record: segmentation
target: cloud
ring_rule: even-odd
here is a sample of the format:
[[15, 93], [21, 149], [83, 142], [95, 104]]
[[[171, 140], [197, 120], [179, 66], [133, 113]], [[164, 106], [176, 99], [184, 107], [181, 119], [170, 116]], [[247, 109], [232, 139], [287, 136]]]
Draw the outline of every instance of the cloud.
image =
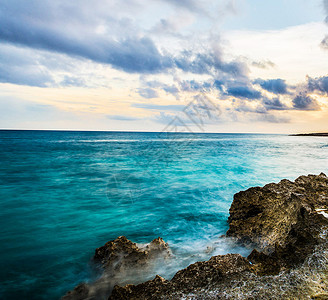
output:
[[136, 103], [131, 105], [132, 107], [145, 109], [150, 110], [156, 110], [173, 111], [181, 111], [186, 107], [183, 105], [166, 105], [148, 104]]
[[269, 99], [265, 99], [263, 100], [263, 104], [267, 110], [289, 110], [289, 109], [286, 105], [281, 102], [279, 98], [275, 97], [277, 98]]
[[314, 78], [308, 77], [307, 87], [310, 92], [314, 92], [315, 91], [320, 92], [324, 94], [328, 95], [328, 76], [324, 76], [322, 77]]
[[202, 2], [191, 0], [163, 0], [164, 2], [172, 4], [178, 7], [185, 8], [188, 10], [193, 11], [191, 12], [203, 13], [205, 12], [204, 8], [199, 4]]
[[[131, 12], [128, 17], [124, 16], [124, 7], [120, 9], [111, 2], [100, 4], [96, 4], [83, 0], [78, 5], [59, 0], [55, 2], [47, 0], [35, 0], [27, 3], [17, 0], [3, 2], [0, 8], [0, 39], [4, 42], [16, 45], [55, 52], [91, 60], [99, 63], [111, 65], [113, 68], [130, 73], [151, 74], [162, 73], [174, 68], [197, 74], [211, 74], [215, 70], [234, 75], [242, 75], [246, 70], [246, 66], [236, 61], [227, 63], [222, 61], [218, 53], [210, 53], [202, 54], [195, 51], [183, 51], [175, 56], [166, 51], [165, 53], [157, 46], [152, 38], [142, 26], [137, 23], [137, 19], [132, 17], [135, 12]], [[205, 5], [199, 5], [199, 1], [183, 1], [166, 0], [167, 3], [194, 11], [200, 11]], [[137, 1], [130, 0], [131, 6], [137, 7], [142, 5]], [[147, 10], [147, 2], [141, 9]]]
[[260, 92], [256, 90], [251, 87], [247, 86], [238, 86], [234, 87], [231, 87], [227, 89], [227, 94], [234, 97], [240, 98], [244, 98], [252, 100], [261, 98], [261, 92]]
[[194, 53], [190, 51], [183, 51], [180, 56], [175, 58], [174, 61], [177, 68], [182, 70], [186, 72], [197, 74], [217, 74], [218, 72], [222, 72], [230, 75], [234, 77], [247, 77], [249, 72], [247, 65], [243, 62], [237, 60], [229, 62], [224, 62], [221, 57], [222, 55], [218, 49], [214, 49], [216, 50], [208, 53]]
[[46, 88], [47, 87], [83, 87], [87, 88], [96, 87], [103, 87], [110, 88], [107, 79], [101, 71], [101, 67], [91, 62], [77, 60], [65, 55], [23, 47], [19, 47], [8, 44], [0, 44], [0, 83], [9, 83], [19, 85], [23, 85]]
[[54, 128], [54, 129], [63, 124], [67, 126], [67, 122], [75, 123], [81, 117], [73, 112], [63, 110], [55, 106], [47, 104], [40, 103], [19, 98], [16, 97], [0, 96], [0, 110], [1, 114], [0, 123], [0, 128], [16, 128], [20, 129], [29, 128]]
[[[325, 8], [326, 17], [325, 21], [328, 25], [328, 0], [323, 0], [324, 10]], [[328, 35], [326, 35], [326, 37], [322, 40], [321, 45], [324, 48], [328, 49]]]
[[[249, 65], [265, 68], [273, 67], [273, 63], [265, 57], [257, 56], [260, 60], [237, 58], [229, 53], [223, 53], [223, 46], [217, 33], [213, 33], [209, 28], [214, 24], [206, 19], [197, 20], [196, 14], [207, 14], [206, 10], [211, 10], [210, 1], [178, 0], [143, 1], [137, 0], [128, 0], [124, 2], [110, 1], [93, 2], [82, 0], [78, 3], [65, 1], [33, 0], [26, 2], [19, 0], [4, 0], [0, 8], [0, 38], [2, 42], [0, 49], [0, 82], [28, 85], [42, 87], [53, 86], [76, 87], [86, 87], [92, 85], [95, 80], [90, 84], [91, 77], [90, 68], [84, 66], [97, 66], [101, 72], [108, 72], [108, 65], [117, 70], [140, 75], [140, 81], [130, 88], [146, 99], [156, 98], [165, 93], [172, 95], [178, 99], [183, 97], [185, 92], [192, 96], [199, 92], [209, 93], [221, 100], [239, 99], [245, 102], [233, 108], [240, 113], [248, 113], [262, 115], [269, 115], [275, 111], [302, 110], [320, 110], [319, 103], [309, 95], [313, 93], [328, 95], [328, 77], [308, 78], [303, 94], [295, 94], [295, 89], [277, 75], [277, 79], [250, 79]], [[184, 108], [180, 105], [133, 104], [134, 108], [171, 112]], [[135, 118], [109, 114], [108, 119], [126, 121], [131, 121]], [[67, 66], [66, 61], [72, 61], [72, 65], [82, 64], [81, 73], [75, 72], [75, 67]], [[126, 75], [125, 79], [131, 84], [135, 84], [135, 77]], [[149, 18], [156, 7], [166, 7]], [[158, 31], [158, 37], [153, 30], [159, 22], [162, 29]], [[324, 1], [326, 9], [328, 15], [328, 0]], [[272, 99], [268, 98], [266, 91], [272, 93]], [[190, 29], [194, 30], [195, 36], [191, 38]], [[107, 77], [101, 82], [105, 87]], [[147, 15], [147, 23], [141, 18]], [[273, 117], [266, 117], [270, 123]], [[180, 16], [184, 18], [180, 25]], [[236, 10], [231, 6], [231, 11]]]
[[288, 93], [287, 88], [288, 87], [285, 80], [279, 79], [274, 79], [266, 80], [258, 79], [253, 82], [256, 84], [258, 84], [264, 89], [275, 94], [286, 94]]
[[176, 97], [177, 100], [179, 100], [179, 94], [180, 90], [174, 85], [171, 85], [163, 84], [162, 88], [167, 94], [171, 94]]
[[289, 117], [285, 116], [278, 116], [271, 114], [261, 114], [263, 115], [259, 115], [256, 117], [256, 121], [266, 122], [271, 123], [288, 123], [292, 120]]
[[0, 82], [5, 83], [11, 83], [21, 85], [26, 85], [40, 87], [45, 87], [54, 84], [54, 79], [51, 73], [43, 66], [39, 62], [40, 58], [38, 54], [28, 51], [7, 45], [0, 45]]
[[147, 37], [136, 38], [125, 38], [117, 41], [110, 39], [106, 41], [91, 37], [85, 40], [81, 40], [65, 34], [59, 35], [58, 33], [38, 28], [26, 28], [22, 27], [16, 28], [11, 27], [10, 30], [1, 29], [0, 23], [0, 39], [14, 44], [18, 44], [30, 47], [77, 56], [101, 63], [109, 64], [118, 69], [130, 73], [158, 73], [172, 67], [172, 61], [170, 57], [163, 56], [159, 51], [151, 39]]
[[134, 121], [139, 120], [138, 118], [126, 116], [124, 115], [107, 115], [107, 119], [115, 120], [120, 121]]
[[[269, 112], [267, 111], [270, 110], [267, 105], [262, 106], [263, 103], [259, 102], [255, 105], [250, 104], [250, 102], [246, 100], [235, 100], [233, 103], [233, 112], [235, 112], [236, 113], [232, 115], [238, 120], [240, 115], [242, 115], [244, 119], [256, 122], [280, 123], [288, 123], [290, 120], [290, 118], [286, 116], [276, 116], [276, 115]], [[286, 110], [290, 110], [286, 107], [285, 108]]]
[[144, 86], [145, 86], [152, 89], [161, 89], [167, 93], [173, 95], [178, 101], [179, 99], [179, 94], [180, 90], [178, 88], [175, 84], [170, 85], [156, 80], [148, 81], [142, 76], [140, 77], [141, 85]]
[[148, 99], [157, 98], [159, 96], [156, 90], [155, 90], [151, 88], [139, 88], [138, 90], [138, 94], [142, 97]]
[[[204, 131], [204, 127], [207, 124], [215, 124], [221, 121], [221, 114], [222, 112], [220, 106], [214, 101], [205, 95], [203, 94], [196, 94], [190, 102], [185, 105], [181, 105], [177, 106], [173, 105], [165, 106], [163, 110], [171, 110], [172, 112], [167, 113], [162, 111], [154, 117], [154, 121], [161, 123], [167, 123], [169, 127], [182, 126], [188, 127], [191, 126], [195, 126], [202, 131]], [[160, 106], [154, 106], [157, 107], [162, 107]]]
[[[195, 91], [215, 89], [222, 90], [224, 83], [228, 80], [242, 79], [247, 82], [249, 70], [247, 64], [239, 60], [225, 61], [220, 47], [219, 42], [213, 43], [205, 50], [201, 47], [197, 48], [191, 43], [186, 43], [176, 51], [161, 48], [160, 38], [151, 35], [151, 29], [145, 30], [141, 21], [137, 22], [136, 11], [147, 12], [149, 2], [142, 3], [137, 0], [130, 0], [120, 8], [116, 2], [94, 3], [84, 0], [79, 5], [65, 1], [35, 0], [28, 3], [18, 0], [5, 0], [0, 8], [0, 39], [7, 45], [15, 45], [15, 49], [20, 49], [19, 57], [29, 56], [20, 66], [13, 66], [10, 60], [2, 59], [2, 77], [0, 81], [35, 86], [74, 86], [83, 87], [91, 85], [89, 78], [79, 78], [73, 69], [63, 74], [66, 65], [62, 64], [63, 58], [86, 63], [90, 61], [110, 66], [115, 69], [129, 73], [146, 74], [165, 74], [173, 77], [178, 71], [200, 75], [209, 75], [211, 80], [204, 82], [176, 80], [171, 84], [164, 83], [160, 86], [154, 87], [141, 86], [137, 91], [143, 97], [149, 99], [158, 97], [158, 88], [179, 99], [182, 91]], [[205, 2], [182, 0], [184, 1], [161, 0], [165, 3], [194, 12], [201, 11], [206, 7]], [[42, 54], [35, 58], [29, 55], [33, 50]], [[179, 36], [177, 41], [186, 41], [185, 37]], [[51, 60], [54, 56], [58, 58]]]
[[267, 112], [265, 108], [258, 105], [255, 107], [251, 106], [247, 103], [243, 101], [241, 101], [235, 106], [234, 107], [235, 111], [239, 112], [250, 113], [262, 114], [266, 114]]
[[252, 66], [262, 69], [266, 69], [274, 67], [275, 65], [272, 61], [268, 60], [263, 60], [265, 61], [253, 61], [251, 62]]
[[87, 87], [87, 84], [84, 79], [79, 77], [73, 76], [71, 76], [65, 75], [63, 80], [60, 83], [61, 86], [70, 87], [70, 86], [81, 87]]
[[[3, 3], [0, 9], [0, 39], [5, 42], [37, 49], [41, 49], [89, 59], [101, 63], [109, 64], [118, 69], [131, 73], [158, 73], [172, 66], [172, 62], [170, 58], [162, 55], [150, 37], [140, 35], [126, 19], [117, 19], [96, 10], [84, 1], [83, 6], [71, 5], [59, 1], [55, 4], [50, 1], [32, 1], [33, 3], [24, 3], [14, 0]], [[112, 27], [114, 34], [110, 35], [105, 31], [108, 26]], [[90, 8], [90, 17], [84, 10]], [[129, 34], [122, 31], [131, 29]], [[101, 32], [102, 24], [105, 29]]]
[[211, 89], [212, 87], [212, 83], [208, 82], [199, 82], [195, 80], [184, 80], [186, 81], [182, 81], [179, 83], [182, 91], [192, 92], [193, 91], [207, 91]]
[[326, 36], [321, 42], [321, 46], [326, 49], [328, 49], [328, 36]]
[[320, 107], [317, 101], [306, 94], [301, 93], [295, 97], [292, 102], [293, 102], [293, 108], [297, 110], [309, 111], [313, 111], [320, 110]]

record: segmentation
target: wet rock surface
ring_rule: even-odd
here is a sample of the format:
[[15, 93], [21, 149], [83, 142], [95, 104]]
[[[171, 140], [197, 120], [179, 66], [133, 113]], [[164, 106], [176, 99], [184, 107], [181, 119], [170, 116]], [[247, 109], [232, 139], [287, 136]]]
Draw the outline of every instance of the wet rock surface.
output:
[[[171, 280], [167, 280], [157, 275], [154, 279], [140, 284], [129, 282], [125, 285], [120, 282], [113, 289], [108, 299], [253, 299], [326, 299], [328, 295], [328, 210], [328, 177], [323, 173], [317, 176], [313, 175], [299, 177], [293, 182], [284, 179], [279, 184], [272, 183], [262, 187], [251, 188], [236, 194], [230, 210], [228, 237], [232, 237], [235, 242], [254, 249], [247, 258], [237, 254], [231, 254], [215, 256], [205, 262], [197, 262], [178, 272]], [[158, 256], [169, 257], [171, 253], [166, 243], [160, 238], [141, 248], [124, 237], [119, 237], [96, 250], [95, 259], [110, 276], [115, 276], [125, 269], [138, 266], [138, 271]], [[66, 299], [90, 299], [90, 292], [86, 286], [82, 284], [72, 292], [83, 298], [63, 298]]]
[[85, 283], [82, 283], [73, 290], [68, 292], [61, 300], [103, 299], [107, 299], [111, 292], [115, 284], [122, 283], [127, 281], [136, 282], [141, 273], [151, 272], [154, 264], [169, 259], [172, 255], [171, 251], [167, 243], [160, 237], [145, 245], [138, 245], [129, 240], [125, 236], [121, 236], [116, 239], [108, 242], [103, 246], [96, 249], [95, 254], [92, 261], [103, 270], [102, 276], [94, 282], [89, 284]]
[[171, 251], [167, 243], [161, 238], [154, 239], [151, 243], [143, 247], [139, 246], [126, 238], [125, 236], [122, 236], [112, 241], [107, 242], [104, 246], [96, 249], [94, 257], [95, 261], [101, 264], [104, 269], [110, 272], [119, 272], [120, 270], [136, 266], [141, 267], [146, 265], [149, 261], [158, 257], [158, 256], [162, 256], [163, 258], [167, 258], [171, 256]]
[[195, 263], [180, 271], [169, 281], [157, 275], [154, 280], [149, 281], [139, 285], [127, 285], [123, 287], [115, 286], [115, 287], [109, 300], [118, 299], [148, 299], [171, 298], [179, 298], [188, 293], [196, 293], [207, 287], [215, 287], [218, 283], [222, 283], [228, 281], [232, 278], [242, 278], [244, 273], [251, 270], [250, 262], [245, 258], [238, 254], [228, 254], [226, 255], [212, 257], [209, 261]]

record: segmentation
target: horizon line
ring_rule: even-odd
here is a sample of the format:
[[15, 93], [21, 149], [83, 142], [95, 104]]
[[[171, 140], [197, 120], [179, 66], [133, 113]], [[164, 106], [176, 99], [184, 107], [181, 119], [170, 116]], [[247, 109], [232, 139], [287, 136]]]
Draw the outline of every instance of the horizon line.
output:
[[[26, 129], [6, 128], [0, 128], [0, 131], [33, 131], [54, 132], [111, 132], [116, 133], [114, 132], [121, 133], [170, 133], [175, 134], [173, 133], [180, 134], [245, 134], [278, 135], [284, 135], [301, 134], [305, 134], [303, 133], [276, 133], [254, 132], [189, 132], [185, 132], [163, 131], [149, 131], [127, 130], [103, 130], [75, 129]], [[313, 133], [325, 133], [323, 132], [310, 132]]]

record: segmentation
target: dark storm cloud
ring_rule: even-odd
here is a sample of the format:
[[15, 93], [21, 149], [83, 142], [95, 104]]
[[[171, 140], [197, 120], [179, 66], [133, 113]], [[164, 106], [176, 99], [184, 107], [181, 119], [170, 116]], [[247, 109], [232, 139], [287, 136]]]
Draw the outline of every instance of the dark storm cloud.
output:
[[297, 110], [309, 111], [313, 111], [320, 110], [320, 107], [317, 101], [306, 94], [301, 93], [295, 97], [292, 102], [293, 102], [293, 108]]
[[227, 89], [227, 95], [228, 95], [239, 98], [244, 98], [252, 100], [261, 98], [261, 92], [260, 92], [256, 90], [251, 87], [244, 85], [246, 86], [242, 86], [230, 87]]
[[258, 84], [264, 89], [275, 94], [286, 94], [288, 93], [287, 88], [288, 87], [285, 80], [279, 79], [274, 79], [266, 80], [258, 79], [253, 82], [256, 84]]

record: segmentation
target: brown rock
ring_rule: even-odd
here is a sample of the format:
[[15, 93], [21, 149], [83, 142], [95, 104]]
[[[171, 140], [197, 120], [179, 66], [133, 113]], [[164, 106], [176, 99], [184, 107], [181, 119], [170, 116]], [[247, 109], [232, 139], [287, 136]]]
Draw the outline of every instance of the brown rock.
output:
[[111, 296], [110, 295], [109, 300], [124, 300], [129, 299], [133, 300], [160, 299], [177, 299], [184, 294], [198, 291], [202, 289], [216, 286], [230, 280], [239, 278], [245, 273], [251, 272], [251, 265], [247, 259], [238, 254], [226, 254], [212, 257], [210, 260], [203, 262], [197, 262], [180, 271], [169, 281], [157, 275], [154, 279], [138, 285], [127, 285], [123, 287], [115, 286]]
[[88, 299], [89, 295], [89, 287], [86, 283], [82, 283], [80, 284], [73, 289], [75, 290], [70, 291], [64, 296], [60, 299], [65, 300], [70, 300], [72, 299], [77, 300], [81, 300]]
[[121, 236], [116, 239], [108, 242], [103, 246], [95, 250], [94, 261], [98, 264], [100, 264], [103, 270], [103, 275], [96, 281], [90, 284], [82, 283], [73, 290], [68, 292], [62, 299], [68, 300], [97, 299], [107, 299], [111, 292], [115, 284], [124, 284], [128, 282], [134, 283], [139, 281], [138, 278], [143, 273], [151, 273], [155, 263], [158, 261], [165, 260], [171, 257], [171, 251], [167, 243], [160, 237], [155, 239], [149, 244], [142, 246], [136, 244], [127, 239], [125, 236]]
[[167, 243], [161, 238], [154, 239], [152, 242], [144, 247], [138, 247], [136, 243], [134, 243], [129, 240], [125, 236], [121, 236], [116, 239], [108, 242], [103, 246], [95, 250], [94, 260], [102, 265], [103, 268], [107, 271], [114, 272], [118, 272], [122, 269], [131, 268], [136, 266], [141, 267], [147, 264], [149, 260], [157, 258], [160, 256], [164, 258], [167, 258], [171, 256], [171, 251]]
[[154, 279], [138, 285], [132, 285], [130, 284], [123, 287], [116, 285], [113, 290], [109, 300], [120, 299], [124, 300], [128, 299], [132, 300], [153, 299], [158, 299], [163, 290], [166, 290], [165, 287], [169, 282], [157, 274]]
[[[216, 255], [206, 262], [197, 262], [178, 272], [170, 281], [157, 275], [154, 279], [140, 284], [132, 284], [133, 277], [127, 282], [117, 282], [109, 298], [110, 300], [143, 299], [295, 299], [325, 299], [328, 286], [328, 259], [327, 255], [328, 215], [328, 177], [323, 174], [302, 176], [294, 181], [284, 180], [277, 184], [272, 183], [265, 186], [252, 188], [236, 194], [230, 209], [228, 237], [232, 237], [240, 244], [255, 248], [246, 259], [238, 254]], [[149, 245], [139, 246], [122, 236], [97, 249], [94, 258], [96, 262], [100, 263], [109, 278], [120, 278], [116, 274], [126, 275], [125, 270], [133, 270], [137, 273], [149, 271], [148, 264], [156, 259], [170, 257], [171, 253], [166, 243], [160, 238], [153, 240]], [[90, 286], [81, 284], [72, 293], [78, 298], [63, 298], [66, 299], [86, 299], [104, 299], [89, 291], [95, 290]], [[108, 296], [112, 286], [103, 294]], [[102, 281], [106, 288], [107, 281]]]
[[[326, 175], [322, 173], [318, 175], [301, 176], [293, 182], [287, 180], [283, 180], [277, 184], [272, 183], [262, 187], [251, 188], [245, 191], [237, 193], [231, 206], [230, 211], [228, 236], [236, 238], [238, 242], [246, 246], [253, 247], [265, 254], [270, 256], [270, 260], [275, 259], [282, 267], [291, 267], [303, 262], [306, 257], [312, 252], [314, 248], [320, 241], [320, 233], [323, 225], [328, 225], [328, 219], [316, 210], [321, 209], [328, 209], [328, 179]], [[249, 258], [255, 259], [255, 254]], [[260, 256], [257, 255], [257, 262]]]

